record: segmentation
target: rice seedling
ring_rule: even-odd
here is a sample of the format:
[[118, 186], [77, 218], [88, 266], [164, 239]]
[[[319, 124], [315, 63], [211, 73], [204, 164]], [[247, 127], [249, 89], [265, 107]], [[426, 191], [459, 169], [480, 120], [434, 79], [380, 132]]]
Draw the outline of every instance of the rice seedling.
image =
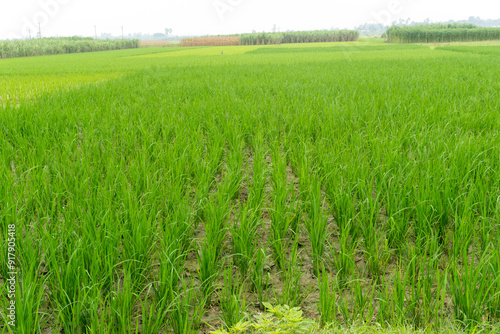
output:
[[326, 241], [329, 238], [326, 230], [327, 224], [327, 218], [325, 215], [324, 204], [321, 198], [320, 182], [317, 178], [313, 178], [310, 186], [309, 195], [309, 201], [308, 205], [309, 209], [309, 218], [305, 222], [306, 229], [311, 243], [312, 258], [315, 275], [319, 277], [320, 269], [323, 263], [323, 258]]
[[302, 265], [302, 261], [298, 256], [298, 242], [296, 239], [293, 243], [289, 257], [288, 256], [287, 267], [281, 272], [283, 285], [281, 292], [274, 291], [275, 298], [280, 305], [288, 305], [292, 307], [299, 307], [311, 291], [311, 287], [301, 287], [300, 280], [302, 275], [300, 268]]
[[338, 282], [339, 288], [342, 289], [345, 287], [351, 276], [356, 270], [355, 257], [358, 245], [358, 241], [352, 239], [347, 233], [340, 234], [339, 247], [338, 251], [334, 246], [330, 246], [334, 265], [338, 278], [335, 282]]
[[184, 334], [197, 333], [200, 325], [201, 319], [205, 311], [204, 310], [206, 301], [205, 297], [200, 299], [196, 289], [194, 287], [193, 280], [189, 283], [183, 282], [180, 292], [176, 295], [172, 310], [169, 316], [169, 323], [172, 329], [175, 334]]
[[335, 323], [337, 319], [337, 306], [338, 302], [336, 294], [335, 288], [331, 281], [334, 280], [325, 270], [323, 265], [320, 278], [321, 280], [319, 284], [319, 295], [318, 310], [320, 314], [320, 323], [322, 327], [329, 323]]
[[205, 241], [200, 247], [197, 254], [198, 266], [198, 277], [201, 285], [201, 289], [204, 297], [207, 299], [207, 303], [211, 303], [211, 297], [215, 290], [214, 283], [218, 277], [220, 270], [221, 265], [217, 256], [218, 249], [212, 244], [207, 241]]
[[483, 253], [477, 264], [465, 257], [462, 259], [462, 263], [459, 267], [458, 261], [454, 261], [450, 270], [450, 287], [454, 304], [455, 317], [464, 324], [468, 328], [476, 326], [481, 323], [487, 311], [487, 306], [491, 299], [497, 297], [498, 291], [493, 290], [498, 284], [499, 276], [490, 276], [486, 265], [490, 262], [490, 255], [487, 253]]
[[133, 331], [132, 315], [134, 306], [137, 296], [134, 292], [134, 282], [133, 275], [130, 270], [126, 270], [123, 277], [118, 278], [116, 289], [112, 291], [108, 297], [108, 301], [110, 306], [111, 320], [113, 326], [122, 332], [129, 332]]
[[240, 220], [234, 222], [231, 228], [231, 233], [233, 244], [233, 259], [236, 265], [239, 269], [242, 277], [246, 277], [249, 269], [251, 268], [251, 262], [254, 256], [258, 236], [257, 231], [259, 223], [255, 214], [245, 204], [240, 211]]
[[264, 310], [264, 302], [266, 297], [265, 292], [269, 284], [270, 278], [268, 273], [266, 274], [264, 266], [268, 257], [265, 252], [265, 250], [261, 248], [256, 251], [253, 261], [251, 276], [252, 290], [256, 292], [257, 296], [258, 303], [258, 307], [262, 310]]
[[233, 274], [230, 268], [229, 268], [224, 271], [224, 284], [221, 291], [219, 301], [222, 313], [222, 318], [224, 325], [228, 328], [233, 326], [240, 322], [246, 315], [246, 305], [244, 283], [237, 274], [233, 276]]
[[286, 166], [285, 161], [281, 155], [278, 148], [274, 148], [273, 159], [273, 171], [271, 175], [274, 190], [273, 203], [273, 207], [271, 213], [271, 222], [270, 245], [273, 251], [274, 258], [278, 267], [283, 270], [286, 261], [286, 254], [288, 247], [288, 242], [287, 237], [291, 224], [295, 217], [288, 203], [292, 191], [286, 180]]

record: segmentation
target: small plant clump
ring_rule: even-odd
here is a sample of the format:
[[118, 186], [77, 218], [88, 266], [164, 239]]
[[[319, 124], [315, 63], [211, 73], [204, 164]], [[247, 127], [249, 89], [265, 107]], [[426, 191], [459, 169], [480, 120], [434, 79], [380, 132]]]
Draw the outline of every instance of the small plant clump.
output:
[[256, 315], [254, 321], [241, 321], [231, 327], [227, 330], [222, 328], [218, 330], [210, 332], [212, 334], [221, 334], [256, 333], [283, 333], [294, 334], [311, 333], [316, 326], [315, 321], [302, 317], [302, 312], [299, 307], [291, 308], [287, 305], [281, 306], [279, 305], [274, 307], [268, 303], [263, 303], [266, 308], [266, 313]]

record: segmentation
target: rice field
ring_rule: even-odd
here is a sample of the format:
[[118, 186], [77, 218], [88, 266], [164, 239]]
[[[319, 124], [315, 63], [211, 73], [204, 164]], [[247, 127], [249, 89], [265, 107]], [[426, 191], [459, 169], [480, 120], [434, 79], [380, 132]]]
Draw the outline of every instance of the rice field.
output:
[[[499, 330], [500, 304], [500, 87], [499, 46], [423, 46], [360, 41], [335, 43], [177, 48], [147, 48], [0, 60], [0, 254], [0, 304], [2, 333], [208, 333], [217, 329], [264, 333], [268, 327], [248, 324], [263, 323], [266, 310], [274, 314], [277, 327], [289, 311], [302, 326], [285, 332], [371, 332], [437, 332], [449, 329], [466, 332], [493, 332]], [[302, 315], [285, 308], [301, 307]]]

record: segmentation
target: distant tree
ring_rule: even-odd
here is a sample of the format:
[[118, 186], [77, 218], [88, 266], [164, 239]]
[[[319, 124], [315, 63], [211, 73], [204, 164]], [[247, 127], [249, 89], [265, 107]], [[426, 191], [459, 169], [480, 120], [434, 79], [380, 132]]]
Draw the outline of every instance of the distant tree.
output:
[[165, 35], [167, 36], [172, 33], [172, 29], [170, 28], [165, 28]]

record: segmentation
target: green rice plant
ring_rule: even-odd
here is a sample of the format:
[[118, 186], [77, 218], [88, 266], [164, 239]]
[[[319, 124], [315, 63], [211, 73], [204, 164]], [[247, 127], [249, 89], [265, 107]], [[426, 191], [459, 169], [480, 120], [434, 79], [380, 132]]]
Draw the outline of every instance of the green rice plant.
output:
[[151, 287], [154, 293], [154, 300], [159, 304], [165, 307], [173, 301], [175, 295], [178, 291], [179, 285], [181, 281], [181, 273], [179, 269], [182, 268], [186, 254], [181, 254], [176, 246], [178, 245], [174, 243], [169, 246], [165, 247], [160, 256], [160, 261], [157, 275], [157, 281], [152, 283]]
[[197, 253], [198, 267], [198, 278], [201, 285], [201, 289], [203, 296], [206, 300], [208, 305], [211, 303], [211, 297], [215, 289], [214, 283], [218, 278], [221, 266], [218, 256], [217, 257], [218, 250], [214, 244], [205, 241], [204, 243], [200, 245]]
[[258, 219], [254, 211], [250, 209], [247, 205], [243, 205], [240, 211], [240, 216], [239, 221], [235, 221], [230, 229], [233, 243], [233, 259], [240, 271], [242, 277], [246, 277], [251, 266], [251, 262], [254, 256], [255, 252], [256, 243], [258, 236], [257, 232], [259, 224]]
[[90, 303], [89, 310], [90, 319], [90, 323], [86, 329], [85, 328], [86, 332], [95, 333], [115, 333], [115, 328], [112, 319], [112, 315], [109, 309], [107, 300], [103, 299], [102, 296], [92, 296], [89, 302]]
[[311, 292], [311, 286], [305, 289], [301, 286], [300, 281], [303, 274], [300, 270], [303, 261], [298, 256], [298, 241], [296, 238], [293, 243], [290, 254], [287, 260], [288, 267], [281, 272], [283, 284], [280, 294], [275, 291], [274, 292], [275, 299], [281, 304], [285, 304], [294, 307], [299, 307]]
[[339, 246], [338, 250], [332, 245], [330, 245], [334, 265], [337, 272], [339, 287], [340, 289], [344, 289], [351, 276], [356, 270], [355, 258], [358, 242], [352, 238], [349, 234], [345, 233], [340, 235]]
[[273, 168], [271, 174], [271, 179], [273, 187], [272, 202], [272, 207], [270, 211], [271, 221], [270, 245], [278, 268], [283, 269], [286, 262], [286, 254], [289, 247], [288, 235], [292, 226], [298, 226], [298, 220], [300, 216], [299, 209], [300, 203], [293, 201], [293, 193], [294, 191], [293, 186], [287, 183], [287, 174], [286, 155], [281, 152], [281, 148], [276, 141], [272, 150], [272, 160]]
[[[47, 287], [48, 275], [43, 275], [44, 271], [45, 257], [41, 253], [43, 249], [41, 244], [36, 240], [23, 244], [18, 242], [14, 242], [16, 253], [15, 255], [13, 268], [9, 268], [10, 265], [7, 260], [12, 260], [7, 256], [9, 246], [12, 252], [12, 241], [16, 239], [12, 229], [8, 229], [6, 225], [4, 230], [2, 226], [2, 236], [1, 241], [5, 246], [5, 252], [0, 253], [6, 255], [4, 263], [6, 266], [6, 275], [2, 275], [3, 283], [1, 287], [7, 289], [1, 295], [0, 302], [3, 308], [12, 307], [10, 303], [13, 299], [16, 302], [15, 307], [16, 326], [5, 326], [4, 331], [8, 327], [19, 332], [41, 331], [49, 317], [43, 310], [44, 296], [48, 292]], [[16, 292], [13, 298], [12, 291], [8, 291], [9, 284], [7, 284], [12, 272], [17, 273], [16, 278]], [[17, 229], [20, 224], [9, 224]], [[2, 317], [9, 315], [8, 311], [2, 313]], [[5, 318], [5, 324], [12, 320]], [[3, 232], [7, 237], [3, 239]]]
[[218, 258], [222, 249], [222, 244], [227, 234], [228, 227], [226, 226], [229, 213], [231, 209], [230, 206], [230, 200], [222, 193], [219, 192], [206, 203], [206, 212], [204, 225], [205, 229], [205, 238], [212, 247], [215, 252], [215, 257]]
[[224, 193], [218, 193], [207, 202], [206, 209], [207, 212], [205, 224], [205, 237], [199, 246], [197, 251], [198, 269], [198, 275], [201, 285], [204, 298], [206, 298], [208, 305], [211, 301], [211, 296], [214, 291], [214, 282], [218, 277], [221, 266], [220, 257], [222, 250], [222, 244], [226, 236], [227, 232], [226, 222], [229, 210], [229, 200]]
[[[44, 325], [45, 320], [43, 319], [46, 317], [41, 308], [45, 291], [45, 285], [48, 278], [36, 278], [41, 267], [35, 267], [33, 271], [27, 272], [23, 272], [23, 278], [16, 290], [16, 324], [15, 328], [18, 332], [23, 333], [34, 332], [32, 331], [40, 332]], [[4, 296], [8, 296], [7, 292]]]
[[376, 307], [373, 302], [375, 294], [376, 285], [371, 283], [371, 290], [368, 282], [364, 281], [360, 278], [356, 278], [350, 282], [351, 290], [351, 298], [353, 305], [353, 316], [359, 317], [362, 321], [367, 322], [371, 321], [375, 312]]
[[[59, 250], [55, 249], [55, 245], [49, 245], [48, 253], [48, 264], [50, 269], [53, 274], [48, 280], [48, 288], [51, 292], [51, 303], [58, 311], [56, 319], [63, 330], [71, 332], [84, 329], [89, 323], [89, 319], [86, 308], [85, 301], [87, 295], [91, 289], [87, 275], [78, 268], [82, 268], [81, 249], [81, 242], [76, 241], [72, 246], [68, 246], [66, 250]], [[67, 258], [65, 265], [61, 266], [59, 260], [61, 258]], [[82, 288], [75, 284], [76, 281], [82, 284]], [[68, 244], [72, 243], [68, 239]]]
[[[267, 167], [265, 163], [264, 158], [267, 152], [261, 145], [263, 144], [257, 144], [258, 146], [254, 148], [253, 157], [253, 166], [252, 175], [251, 186], [249, 186], [249, 192], [247, 201], [249, 208], [254, 209], [257, 217], [261, 215], [263, 203], [265, 198], [265, 189], [266, 179], [268, 172]], [[248, 180], [246, 184], [249, 184]]]
[[241, 321], [246, 317], [246, 305], [244, 285], [239, 275], [233, 275], [231, 268], [227, 268], [224, 272], [224, 284], [220, 293], [219, 299], [219, 303], [222, 313], [222, 320], [225, 326], [229, 328], [235, 325]]
[[357, 205], [351, 190], [350, 188], [345, 189], [338, 187], [340, 188], [333, 188], [327, 189], [328, 194], [332, 202], [333, 211], [332, 213], [341, 235], [345, 233], [352, 235], [353, 239], [357, 239], [359, 235], [359, 229], [355, 222], [355, 220], [358, 214], [357, 209]]
[[449, 281], [455, 317], [467, 328], [472, 328], [482, 322], [483, 316], [487, 313], [488, 304], [498, 296], [498, 291], [492, 290], [498, 286], [498, 281], [500, 277], [491, 275], [488, 271], [488, 267], [492, 257], [487, 253], [483, 253], [476, 264], [466, 257], [462, 259], [462, 263], [460, 266], [457, 260], [453, 261], [449, 273], [450, 274]]
[[326, 242], [328, 235], [326, 230], [327, 224], [327, 218], [323, 209], [324, 203], [321, 199], [320, 179], [314, 177], [310, 186], [309, 204], [308, 202], [309, 212], [309, 219], [305, 219], [305, 226], [311, 242], [313, 267], [315, 275], [319, 277], [321, 267], [323, 263], [323, 255]]
[[469, 249], [473, 241], [474, 231], [474, 219], [471, 214], [467, 209], [463, 214], [459, 216], [457, 212], [453, 225], [454, 228], [453, 235], [451, 254], [454, 259], [460, 259], [467, 258], [469, 253]]
[[391, 314], [391, 323], [399, 325], [408, 323], [408, 319], [405, 306], [407, 296], [406, 289], [408, 285], [408, 276], [403, 273], [401, 269], [395, 273], [393, 280], [393, 284], [392, 291], [389, 296], [388, 307], [389, 311]]
[[[496, 278], [492, 284], [491, 295], [489, 299], [487, 305], [488, 311], [488, 317], [493, 321], [498, 321], [500, 318], [500, 281], [498, 278], [500, 274], [500, 257], [492, 257], [489, 262], [488, 271], [488, 276], [492, 278]], [[497, 249], [492, 251], [498, 252], [498, 244]]]
[[122, 256], [124, 267], [130, 270], [131, 278], [136, 291], [142, 290], [143, 283], [147, 280], [146, 276], [151, 266], [150, 260], [154, 245], [155, 235], [152, 231], [152, 224], [151, 220], [134, 219], [137, 223], [131, 226], [130, 225], [130, 230], [124, 228], [123, 233]]
[[201, 299], [194, 286], [194, 282], [192, 280], [189, 284], [183, 281], [182, 290], [176, 295], [172, 310], [169, 316], [169, 323], [174, 333], [175, 334], [185, 334], [198, 333], [198, 330], [201, 323], [201, 319], [205, 311], [206, 299], [201, 297]]
[[[478, 230], [480, 246], [483, 253], [487, 248], [491, 246], [496, 247], [495, 242], [499, 243], [498, 242], [495, 233], [497, 233], [495, 230], [495, 224], [493, 219], [486, 217], [477, 217], [478, 221], [477, 224], [479, 225]], [[462, 226], [462, 230], [466, 230], [463, 232], [468, 232], [466, 228]]]
[[118, 278], [116, 290], [112, 291], [108, 297], [108, 301], [111, 314], [111, 320], [114, 328], [121, 332], [133, 332], [133, 327], [132, 320], [133, 308], [137, 299], [137, 296], [134, 292], [135, 288], [132, 274], [129, 270], [125, 270], [123, 277]]
[[284, 184], [283, 188], [276, 190], [273, 200], [273, 208], [271, 212], [271, 224], [270, 245], [273, 252], [275, 262], [280, 269], [285, 267], [286, 260], [285, 256], [288, 248], [288, 242], [286, 238], [292, 221], [296, 217], [294, 216], [290, 217], [290, 213], [287, 201], [290, 191], [288, 187]]
[[394, 216], [388, 218], [385, 223], [386, 236], [388, 243], [391, 248], [395, 248], [399, 254], [405, 246], [409, 231], [410, 225], [410, 219], [409, 215], [404, 215], [399, 219], [392, 217]]
[[377, 279], [383, 274], [387, 264], [390, 258], [390, 253], [388, 243], [383, 234], [374, 228], [369, 232], [365, 232], [368, 234], [364, 239], [365, 248], [364, 252], [367, 259], [367, 268], [370, 275], [376, 279]]
[[369, 274], [377, 279], [382, 274], [390, 256], [388, 242], [378, 225], [378, 214], [379, 210], [377, 198], [373, 199], [367, 197], [360, 205], [360, 214], [359, 216], [362, 221], [361, 233], [363, 237], [364, 250], [367, 260], [367, 266]]
[[241, 138], [235, 138], [229, 145], [229, 151], [227, 155], [227, 161], [225, 167], [225, 173], [223, 176], [222, 184], [220, 186], [220, 191], [226, 194], [228, 198], [232, 200], [235, 199], [238, 194], [243, 178], [242, 168], [243, 164], [243, 149], [242, 142]]
[[267, 256], [264, 249], [260, 248], [255, 253], [252, 263], [251, 274], [251, 278], [252, 290], [256, 292], [257, 296], [258, 304], [259, 309], [264, 310], [264, 305], [265, 291], [269, 284], [270, 279], [269, 274], [266, 275], [264, 267], [267, 260], [269, 256]]
[[376, 319], [377, 323], [383, 324], [387, 324], [391, 323], [391, 322], [394, 317], [394, 315], [390, 307], [391, 305], [391, 294], [389, 290], [388, 284], [383, 284], [378, 292], [376, 296], [374, 296], [374, 301], [376, 301], [378, 305], [378, 311], [376, 314]]
[[323, 265], [319, 282], [319, 296], [318, 309], [320, 316], [320, 324], [322, 327], [329, 323], [336, 322], [337, 314], [337, 305], [338, 301], [336, 296], [336, 292], [334, 286], [330, 281], [333, 277], [333, 275], [328, 275]]
[[[140, 322], [141, 329], [143, 333], [151, 333], [149, 334], [157, 333], [164, 327], [167, 321], [168, 315], [172, 308], [172, 301], [165, 295], [164, 298], [159, 300], [155, 300], [151, 301], [148, 306], [148, 301], [139, 300], [140, 302], [140, 316], [136, 320], [136, 331], [138, 330]], [[146, 294], [149, 294], [151, 287], [147, 287], [145, 290]]]
[[[437, 185], [435, 180], [428, 176], [425, 179], [421, 189], [419, 191], [418, 196], [420, 199], [416, 206], [416, 237], [423, 240], [435, 231], [441, 244], [444, 244], [445, 235], [445, 231], [450, 221], [450, 206], [451, 192], [449, 180], [443, 179], [437, 180]], [[432, 173], [429, 169], [428, 174]]]

